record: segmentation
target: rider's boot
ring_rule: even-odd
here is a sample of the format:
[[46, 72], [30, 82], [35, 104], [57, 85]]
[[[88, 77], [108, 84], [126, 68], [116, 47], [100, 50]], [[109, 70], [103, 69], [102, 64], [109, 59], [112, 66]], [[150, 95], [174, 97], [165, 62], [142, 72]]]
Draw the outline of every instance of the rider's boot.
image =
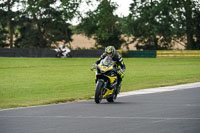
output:
[[117, 94], [119, 94], [121, 87], [121, 85], [122, 79], [120, 79], [118, 80], [117, 89]]

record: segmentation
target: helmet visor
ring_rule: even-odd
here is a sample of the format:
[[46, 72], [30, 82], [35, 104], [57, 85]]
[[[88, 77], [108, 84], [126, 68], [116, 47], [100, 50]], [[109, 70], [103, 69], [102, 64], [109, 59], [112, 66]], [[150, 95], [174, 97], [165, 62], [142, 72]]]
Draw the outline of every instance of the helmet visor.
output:
[[107, 54], [112, 54], [112, 52], [111, 48], [107, 48], [106, 51]]

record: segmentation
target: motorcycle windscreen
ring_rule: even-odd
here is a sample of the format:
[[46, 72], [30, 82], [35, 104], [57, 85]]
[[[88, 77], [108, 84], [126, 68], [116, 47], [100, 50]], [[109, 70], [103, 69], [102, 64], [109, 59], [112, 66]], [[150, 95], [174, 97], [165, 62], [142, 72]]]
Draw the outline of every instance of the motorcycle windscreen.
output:
[[113, 66], [115, 62], [113, 61], [111, 57], [107, 56], [102, 60], [101, 60], [100, 64], [103, 66], [109, 67]]

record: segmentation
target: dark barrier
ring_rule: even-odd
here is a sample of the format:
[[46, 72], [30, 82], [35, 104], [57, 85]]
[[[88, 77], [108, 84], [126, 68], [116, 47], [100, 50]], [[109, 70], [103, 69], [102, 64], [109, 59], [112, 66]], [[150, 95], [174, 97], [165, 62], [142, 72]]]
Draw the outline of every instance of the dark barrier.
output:
[[144, 51], [128, 51], [128, 57], [140, 57], [145, 58], [143, 57], [152, 58], [156, 58], [156, 50], [146, 50]]
[[85, 57], [90, 58], [91, 57], [95, 57], [99, 58], [104, 51], [105, 50], [72, 50], [71, 53], [72, 57]]
[[[16, 48], [10, 49], [4, 48], [0, 48], [0, 57], [55, 57], [56, 53], [53, 49], [22, 49]], [[72, 50], [71, 53], [72, 57], [100, 57], [100, 55], [105, 51], [103, 50]]]
[[52, 50], [48, 49], [22, 49], [15, 48], [11, 49], [0, 49], [0, 57], [55, 57], [56, 52]]

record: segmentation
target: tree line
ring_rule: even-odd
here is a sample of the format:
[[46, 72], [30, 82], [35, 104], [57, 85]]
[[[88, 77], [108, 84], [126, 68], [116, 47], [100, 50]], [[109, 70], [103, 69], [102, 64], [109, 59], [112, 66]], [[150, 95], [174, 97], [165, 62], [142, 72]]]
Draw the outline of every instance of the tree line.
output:
[[[103, 48], [109, 45], [112, 45], [119, 49], [123, 43], [128, 47], [130, 43], [136, 43], [136, 48], [145, 50], [146, 49], [150, 50], [167, 49], [172, 49], [172, 41], [176, 40], [181, 41], [185, 40], [187, 41], [183, 44], [186, 49], [200, 49], [200, 2], [196, 0], [133, 0], [129, 7], [130, 13], [127, 17], [120, 17], [114, 13], [118, 6], [118, 5], [110, 0], [95, 0], [99, 3], [95, 10], [89, 10], [84, 14], [79, 10], [80, 6], [83, 2], [90, 4], [95, 1], [87, 0], [2, 0], [0, 3], [0, 47], [33, 48], [48, 48], [60, 41], [61, 41], [65, 44], [69, 44], [73, 41], [71, 36], [77, 32], [85, 35], [89, 38], [93, 37], [96, 42], [96, 48]], [[80, 23], [76, 26], [72, 26], [70, 22], [75, 17], [80, 19]], [[124, 40], [123, 36], [127, 36], [132, 39], [130, 41]]]

